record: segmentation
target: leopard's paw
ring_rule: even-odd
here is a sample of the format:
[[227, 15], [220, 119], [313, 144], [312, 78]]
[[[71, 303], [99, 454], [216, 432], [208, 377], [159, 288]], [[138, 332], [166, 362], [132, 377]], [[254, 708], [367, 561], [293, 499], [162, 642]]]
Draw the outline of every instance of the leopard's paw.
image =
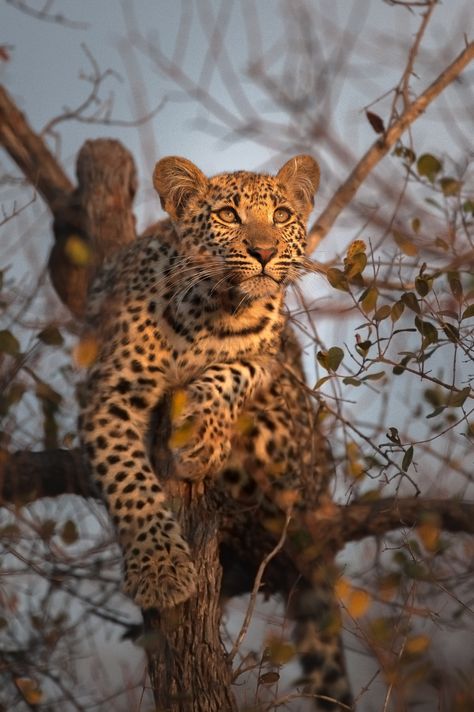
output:
[[163, 609], [172, 607], [189, 599], [196, 592], [196, 585], [197, 573], [186, 544], [182, 542], [171, 542], [158, 548], [154, 545], [155, 551], [148, 547], [144, 548], [140, 541], [140, 549], [133, 547], [126, 552], [124, 560], [124, 591], [134, 599], [135, 603], [143, 609], [154, 608]]
[[181, 479], [199, 480], [207, 476], [215, 476], [222, 468], [228, 459], [231, 449], [230, 435], [231, 429], [225, 413], [219, 412], [213, 412], [211, 407], [205, 408], [203, 404], [194, 402], [184, 391], [179, 391], [175, 394], [172, 409], [172, 432], [168, 443], [173, 455], [176, 476]]

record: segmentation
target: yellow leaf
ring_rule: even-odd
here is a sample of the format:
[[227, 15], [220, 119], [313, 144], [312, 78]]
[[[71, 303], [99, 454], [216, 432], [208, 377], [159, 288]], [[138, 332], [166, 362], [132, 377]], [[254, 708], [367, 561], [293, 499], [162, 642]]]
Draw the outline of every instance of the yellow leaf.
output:
[[246, 435], [250, 432], [254, 425], [254, 419], [249, 416], [244, 414], [239, 417], [236, 422], [234, 427], [236, 432], [242, 435]]
[[259, 683], [267, 685], [270, 685], [276, 683], [280, 679], [280, 675], [277, 672], [271, 671], [261, 675], [259, 678]]
[[75, 365], [79, 368], [88, 368], [95, 360], [98, 354], [99, 347], [97, 338], [94, 336], [86, 336], [79, 341], [74, 348], [73, 353], [73, 358]]
[[295, 503], [300, 499], [300, 493], [296, 490], [283, 490], [275, 493], [275, 503], [280, 509], [285, 510], [292, 508]]
[[370, 287], [366, 292], [361, 302], [361, 306], [364, 312], [367, 314], [374, 310], [376, 307], [378, 295], [378, 290], [374, 287]]
[[421, 523], [417, 528], [418, 535], [424, 546], [429, 552], [433, 552], [437, 551], [439, 547], [440, 531], [437, 521], [427, 521]]
[[77, 266], [83, 267], [89, 264], [92, 257], [92, 253], [90, 248], [86, 241], [78, 235], [72, 234], [67, 239], [64, 249], [65, 253], [72, 263]]
[[393, 621], [382, 617], [378, 617], [369, 621], [370, 638], [379, 646], [387, 645], [391, 640], [394, 634]]
[[350, 595], [346, 605], [348, 611], [353, 618], [359, 618], [363, 616], [368, 609], [371, 602], [371, 597], [369, 593], [361, 589], [355, 589]]
[[413, 636], [407, 640], [404, 648], [404, 652], [413, 655], [420, 654], [426, 651], [429, 646], [431, 642], [429, 637], [425, 635], [420, 634], [420, 635]]
[[400, 576], [397, 572], [387, 574], [380, 579], [378, 583], [379, 596], [382, 600], [387, 602], [394, 598], [398, 590], [399, 585], [400, 581]]
[[285, 525], [285, 519], [279, 515], [274, 517], [268, 517], [263, 520], [263, 525], [265, 529], [275, 535], [281, 535]]
[[347, 257], [350, 258], [354, 255], [358, 253], [366, 253], [367, 248], [366, 244], [363, 240], [357, 239], [352, 242], [349, 246], [347, 252]]
[[337, 597], [343, 601], [347, 600], [352, 591], [352, 587], [349, 581], [344, 577], [340, 577], [337, 581], [335, 585], [335, 593]]
[[172, 421], [179, 417], [184, 411], [186, 407], [188, 399], [187, 395], [184, 389], [177, 389], [173, 394], [171, 401], [171, 407], [170, 416]]
[[188, 420], [185, 424], [175, 430], [169, 439], [168, 444], [171, 449], [179, 448], [182, 447], [188, 443], [194, 435], [196, 428], [195, 422]]
[[267, 644], [268, 658], [273, 665], [283, 665], [287, 663], [295, 657], [295, 648], [291, 643], [271, 638]]
[[15, 679], [15, 683], [18, 689], [27, 703], [34, 706], [41, 703], [43, 696], [42, 691], [39, 689], [36, 681], [32, 679], [28, 678], [20, 677]]
[[408, 256], [416, 256], [418, 252], [418, 248], [407, 236], [402, 233], [397, 231], [393, 231], [393, 236], [396, 243], [402, 252]]

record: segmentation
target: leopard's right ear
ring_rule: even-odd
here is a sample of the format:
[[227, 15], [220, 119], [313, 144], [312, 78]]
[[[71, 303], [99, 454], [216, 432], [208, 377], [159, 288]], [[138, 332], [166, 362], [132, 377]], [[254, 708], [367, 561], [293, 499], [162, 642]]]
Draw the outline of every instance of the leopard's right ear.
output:
[[153, 177], [154, 186], [160, 197], [162, 208], [175, 220], [180, 218], [186, 205], [191, 197], [197, 194], [204, 193], [208, 185], [208, 181], [204, 174], [190, 161], [182, 157], [170, 156], [162, 159], [155, 166]]

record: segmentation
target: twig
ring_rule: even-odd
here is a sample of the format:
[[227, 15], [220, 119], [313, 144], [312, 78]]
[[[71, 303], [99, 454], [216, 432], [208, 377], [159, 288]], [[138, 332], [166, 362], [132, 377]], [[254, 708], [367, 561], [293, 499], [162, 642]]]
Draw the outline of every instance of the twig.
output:
[[51, 14], [47, 12], [50, 3], [46, 3], [45, 7], [41, 11], [28, 5], [22, 0], [6, 0], [8, 4], [20, 11], [35, 18], [36, 19], [62, 25], [72, 29], [87, 29], [90, 27], [90, 23], [68, 19], [60, 13]]
[[420, 96], [410, 105], [381, 138], [376, 141], [355, 166], [348, 177], [335, 193], [308, 233], [308, 251], [309, 255], [326, 235], [342, 211], [352, 200], [360, 186], [380, 160], [389, 152], [404, 131], [424, 112], [427, 107], [462, 71], [474, 59], [474, 42], [471, 42]]
[[231, 651], [228, 655], [228, 663], [232, 662], [242, 642], [246, 635], [255, 609], [257, 598], [264, 574], [267, 567], [270, 562], [278, 553], [282, 549], [284, 545], [289, 524], [291, 520], [291, 511], [287, 511], [285, 522], [282, 532], [278, 541], [274, 548], [267, 554], [261, 562], [256, 575], [245, 617], [238, 635]]

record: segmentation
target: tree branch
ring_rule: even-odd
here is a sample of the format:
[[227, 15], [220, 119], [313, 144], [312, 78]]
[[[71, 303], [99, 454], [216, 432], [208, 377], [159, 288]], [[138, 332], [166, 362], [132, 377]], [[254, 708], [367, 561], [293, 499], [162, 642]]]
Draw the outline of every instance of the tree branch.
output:
[[[354, 502], [348, 505], [332, 504], [320, 511], [303, 515], [304, 522], [315, 543], [322, 548], [330, 546], [336, 551], [342, 549], [345, 544], [372, 536], [379, 536], [397, 529], [415, 527], [425, 521], [427, 517], [434, 517], [438, 527], [449, 532], [474, 534], [474, 503], [451, 499], [397, 498], [393, 497], [367, 502]], [[98, 494], [90, 484], [86, 465], [79, 450], [49, 450], [41, 452], [22, 451], [5, 457], [0, 463], [0, 500], [4, 503], [28, 503], [42, 497], [56, 497], [63, 494], [74, 494], [85, 497], [98, 498]]]
[[73, 185], [43, 141], [33, 130], [4, 88], [0, 84], [0, 143], [18, 166], [32, 186], [37, 189], [54, 213], [59, 204], [66, 202], [73, 189]]
[[368, 175], [382, 158], [389, 152], [401, 135], [425, 110], [430, 103], [451, 83], [474, 58], [474, 42], [470, 42], [458, 56], [438, 77], [404, 112], [388, 129], [383, 136], [373, 144], [356, 165], [348, 177], [335, 193], [309, 232], [307, 253], [311, 254], [319, 243], [326, 235], [344, 208], [349, 205], [357, 191]]

